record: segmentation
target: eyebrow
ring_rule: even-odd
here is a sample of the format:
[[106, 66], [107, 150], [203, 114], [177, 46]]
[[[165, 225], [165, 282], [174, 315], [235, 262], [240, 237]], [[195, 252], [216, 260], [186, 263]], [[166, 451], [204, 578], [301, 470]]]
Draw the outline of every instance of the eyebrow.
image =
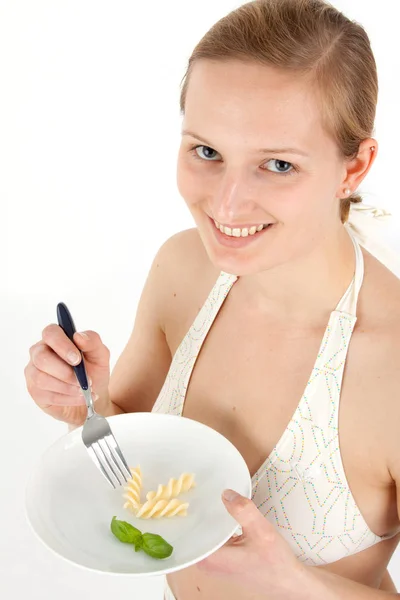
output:
[[[281, 148], [263, 148], [258, 150], [258, 152], [263, 153], [270, 154], [268, 153], [277, 154], [293, 154], [300, 155], [306, 157], [310, 157], [307, 153], [299, 149], [291, 147], [283, 147]], [[189, 130], [182, 130], [182, 136], [190, 136], [197, 139], [209, 147], [213, 147], [213, 145], [209, 142], [195, 133]]]

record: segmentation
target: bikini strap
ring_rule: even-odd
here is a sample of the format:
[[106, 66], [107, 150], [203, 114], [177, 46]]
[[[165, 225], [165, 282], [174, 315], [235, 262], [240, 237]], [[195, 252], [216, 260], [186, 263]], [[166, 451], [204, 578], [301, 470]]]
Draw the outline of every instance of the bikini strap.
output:
[[347, 230], [354, 246], [356, 263], [355, 266], [355, 274], [348, 288], [336, 307], [336, 311], [345, 312], [356, 316], [358, 297], [363, 282], [364, 274], [364, 261], [361, 248], [358, 242], [349, 230]]

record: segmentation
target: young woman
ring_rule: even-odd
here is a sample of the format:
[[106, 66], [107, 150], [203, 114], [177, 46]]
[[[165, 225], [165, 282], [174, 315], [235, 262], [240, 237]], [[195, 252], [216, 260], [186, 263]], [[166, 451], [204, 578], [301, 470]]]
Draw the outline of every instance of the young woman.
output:
[[[347, 222], [360, 198], [356, 191], [374, 162], [378, 148], [373, 132], [378, 87], [375, 61], [364, 29], [321, 0], [257, 0], [239, 8], [214, 25], [195, 48], [184, 81], [181, 99], [183, 118], [182, 142], [178, 162], [178, 187], [195, 220], [196, 228], [173, 236], [158, 250], [139, 304], [134, 330], [109, 379], [109, 352], [95, 332], [76, 334], [75, 343], [84, 353], [100, 413], [106, 415], [143, 410], [183, 415], [210, 425], [231, 440], [243, 455], [253, 477], [253, 502], [235, 499], [230, 510], [244, 526], [244, 535], [203, 563], [170, 576], [167, 597], [188, 600], [203, 598], [223, 600], [259, 600], [267, 598], [379, 598], [385, 590], [397, 595], [386, 568], [400, 537], [397, 491], [400, 480], [400, 444], [397, 425], [400, 417], [400, 281], [358, 242]], [[49, 325], [33, 348], [25, 373], [28, 389], [36, 403], [47, 413], [74, 426], [84, 422], [86, 410], [70, 365], [80, 359], [58, 325]]]

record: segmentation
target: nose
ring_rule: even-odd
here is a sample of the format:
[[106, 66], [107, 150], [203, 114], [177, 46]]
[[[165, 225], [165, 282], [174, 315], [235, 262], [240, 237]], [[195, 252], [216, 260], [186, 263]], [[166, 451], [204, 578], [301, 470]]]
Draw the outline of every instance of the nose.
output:
[[236, 168], [237, 169], [226, 169], [216, 187], [212, 200], [214, 217], [220, 222], [225, 223], [230, 223], [234, 222], [238, 215], [242, 215], [247, 213], [251, 204], [254, 204], [251, 199], [251, 186], [246, 173]]

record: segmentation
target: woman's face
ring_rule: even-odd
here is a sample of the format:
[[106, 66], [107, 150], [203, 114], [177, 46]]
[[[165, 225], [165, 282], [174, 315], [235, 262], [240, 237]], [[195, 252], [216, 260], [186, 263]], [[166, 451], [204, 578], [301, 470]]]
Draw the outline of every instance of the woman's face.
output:
[[264, 66], [236, 61], [222, 62], [200, 61], [194, 66], [188, 87], [178, 167], [178, 187], [193, 216], [210, 259], [221, 270], [239, 275], [258, 273], [309, 254], [340, 226], [338, 197], [343, 196], [343, 184], [346, 174], [345, 164], [334, 141], [323, 129], [320, 112], [310, 85], [304, 79]]

